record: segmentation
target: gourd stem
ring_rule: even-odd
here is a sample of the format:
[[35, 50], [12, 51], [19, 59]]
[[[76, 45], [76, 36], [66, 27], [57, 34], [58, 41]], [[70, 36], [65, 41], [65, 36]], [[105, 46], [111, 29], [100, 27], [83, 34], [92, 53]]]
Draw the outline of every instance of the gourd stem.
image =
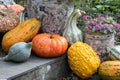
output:
[[32, 46], [32, 42], [30, 42], [26, 44], [28, 45], [26, 46], [31, 47]]
[[72, 13], [68, 22], [69, 25], [73, 25], [70, 27], [77, 27], [77, 19], [83, 14], [85, 14], [85, 11], [81, 11], [77, 9], [74, 10], [76, 11]]
[[78, 26], [74, 26], [77, 24], [77, 20], [81, 15], [81, 13], [77, 11], [81, 11], [76, 9], [74, 13], [74, 10], [70, 17], [68, 23], [69, 27], [71, 24], [71, 28], [72, 26], [76, 27]]
[[[81, 12], [79, 9], [75, 9], [71, 14], [69, 18], [68, 19], [67, 24], [66, 22], [66, 27], [67, 27], [64, 32], [66, 32], [68, 27], [78, 27], [76, 26], [75, 26], [77, 22], [77, 17], [78, 19], [81, 15], [80, 11]], [[63, 34], [64, 36], [64, 33]]]

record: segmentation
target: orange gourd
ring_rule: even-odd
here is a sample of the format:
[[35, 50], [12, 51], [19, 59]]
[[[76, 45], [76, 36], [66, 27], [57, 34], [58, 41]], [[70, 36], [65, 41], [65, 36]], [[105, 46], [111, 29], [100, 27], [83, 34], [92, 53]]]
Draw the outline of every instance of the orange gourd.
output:
[[63, 37], [57, 34], [52, 34], [42, 33], [37, 35], [33, 38], [32, 43], [32, 49], [35, 53], [36, 54], [39, 56], [44, 57], [55, 57], [62, 56], [66, 51], [68, 47], [68, 41]]
[[35, 18], [30, 18], [32, 19], [29, 19], [21, 23], [16, 27], [8, 32], [3, 36], [2, 43], [2, 49], [6, 52], [8, 52], [10, 47], [14, 44], [18, 42], [29, 42], [38, 32], [40, 28], [40, 21]]

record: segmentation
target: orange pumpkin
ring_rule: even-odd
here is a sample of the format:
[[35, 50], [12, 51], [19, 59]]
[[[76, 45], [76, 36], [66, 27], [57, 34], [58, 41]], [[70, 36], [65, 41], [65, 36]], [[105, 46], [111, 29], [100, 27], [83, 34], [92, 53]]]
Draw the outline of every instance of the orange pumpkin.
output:
[[57, 34], [53, 34], [41, 33], [42, 34], [38, 34], [33, 38], [32, 43], [32, 49], [35, 53], [37, 55], [43, 57], [47, 57], [45, 58], [50, 57], [55, 57], [62, 56], [66, 51], [68, 47], [68, 42], [64, 37]]

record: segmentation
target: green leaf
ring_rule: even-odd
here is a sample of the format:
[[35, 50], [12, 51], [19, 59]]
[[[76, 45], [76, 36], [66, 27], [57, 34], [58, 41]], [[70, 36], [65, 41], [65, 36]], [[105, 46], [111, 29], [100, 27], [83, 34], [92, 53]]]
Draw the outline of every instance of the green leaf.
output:
[[73, 2], [75, 0], [68, 0], [69, 2]]
[[100, 10], [103, 11], [105, 10], [105, 7], [101, 7]]
[[80, 2], [80, 0], [73, 0], [76, 2]]
[[109, 32], [105, 29], [104, 28], [103, 33], [107, 34]]
[[80, 0], [74, 0], [74, 5], [76, 9], [80, 9]]
[[102, 5], [96, 5], [96, 8], [100, 8], [104, 6]]
[[95, 28], [92, 28], [92, 32], [95, 32]]

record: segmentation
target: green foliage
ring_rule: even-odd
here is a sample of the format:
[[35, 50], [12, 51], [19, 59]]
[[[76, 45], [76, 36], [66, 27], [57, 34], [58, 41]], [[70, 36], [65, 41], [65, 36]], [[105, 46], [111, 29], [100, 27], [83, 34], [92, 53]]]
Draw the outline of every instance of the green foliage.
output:
[[[86, 11], [86, 15], [91, 15], [89, 16], [95, 17], [99, 15], [104, 16], [108, 16], [106, 15], [113, 17], [113, 19], [120, 23], [120, 18], [119, 20], [120, 16], [119, 14], [120, 12], [120, 7], [119, 9], [120, 4], [120, 0], [81, 0], [79, 5], [79, 9]], [[83, 27], [83, 23], [80, 18], [78, 21], [78, 26], [81, 30]]]
[[21, 5], [25, 7], [26, 5], [26, 0], [14, 0], [16, 3]]
[[[114, 17], [117, 21], [119, 17], [120, 19], [120, 16], [119, 15], [115, 15], [115, 14], [119, 14], [120, 12], [120, 7], [119, 9], [120, 4], [120, 0], [104, 0], [100, 2], [98, 0], [94, 0], [93, 2], [93, 6], [91, 7], [95, 7], [100, 13], [105, 14], [107, 13], [107, 15], [114, 16]], [[120, 21], [119, 20], [119, 22], [120, 22]]]
[[[120, 0], [81, 0], [79, 7], [80, 10], [82, 10], [86, 11], [86, 15], [88, 15], [94, 17], [99, 16], [97, 15], [105, 16], [109, 16], [113, 17], [113, 18], [116, 22], [120, 23], [120, 18], [119, 20], [120, 16]], [[84, 22], [80, 19], [82, 18], [79, 18], [78, 23], [79, 24], [77, 24], [80, 29], [83, 30], [84, 26]], [[120, 36], [115, 36], [116, 41], [119, 42], [120, 42]]]

